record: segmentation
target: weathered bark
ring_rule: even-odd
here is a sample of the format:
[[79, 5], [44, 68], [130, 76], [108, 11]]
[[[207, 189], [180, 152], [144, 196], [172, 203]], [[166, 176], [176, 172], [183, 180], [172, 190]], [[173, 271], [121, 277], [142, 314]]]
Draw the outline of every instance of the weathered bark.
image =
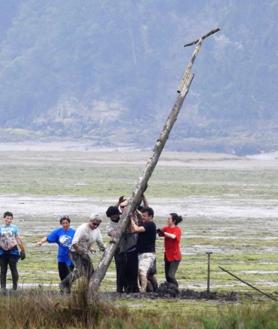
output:
[[199, 52], [202, 45], [203, 40], [212, 35], [216, 33], [221, 30], [218, 28], [216, 28], [205, 35], [194, 41], [188, 44], [184, 45], [184, 47], [186, 47], [197, 44], [191, 58], [186, 68], [182, 79], [178, 87], [177, 92], [180, 93], [181, 93], [184, 88], [185, 85], [188, 78], [187, 75], [191, 70], [195, 60]]
[[155, 144], [152, 155], [149, 160], [148, 160], [142, 175], [139, 180], [130, 199], [127, 207], [119, 222], [119, 234], [111, 241], [90, 281], [89, 285], [88, 298], [92, 298], [97, 291], [102, 281], [111, 262], [121, 238], [130, 222], [130, 217], [137, 207], [146, 188], [148, 182], [157, 163], [169, 136], [171, 130], [176, 120], [185, 98], [189, 90], [193, 77], [191, 70], [193, 64], [202, 44], [202, 38], [200, 38], [198, 43], [187, 66], [178, 89], [178, 93], [176, 101], [169, 115], [161, 133]]

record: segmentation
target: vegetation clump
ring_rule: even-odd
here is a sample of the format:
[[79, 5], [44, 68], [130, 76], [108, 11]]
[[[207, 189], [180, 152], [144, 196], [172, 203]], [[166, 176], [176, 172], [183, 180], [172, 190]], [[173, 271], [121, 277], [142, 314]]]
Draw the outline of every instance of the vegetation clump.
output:
[[11, 329], [74, 329], [128, 329], [132, 328], [139, 329], [166, 329], [170, 328], [183, 329], [189, 328], [194, 329], [278, 329], [278, 309], [276, 303], [245, 304], [229, 304], [209, 310], [204, 311], [190, 309], [182, 311], [179, 307], [165, 310], [161, 306], [154, 310], [143, 307], [128, 310], [126, 307], [116, 305], [111, 302], [101, 300], [97, 297], [90, 303], [87, 298], [87, 286], [83, 285], [70, 296], [59, 296], [52, 292], [46, 292], [39, 290], [31, 290], [20, 294], [0, 297], [0, 328]]
[[87, 289], [85, 285], [81, 285], [78, 290], [74, 291], [71, 296], [60, 296], [52, 292], [45, 292], [41, 290], [31, 290], [25, 293], [24, 292], [0, 297], [0, 328], [11, 329], [27, 329], [46, 328], [50, 329], [79, 328], [102, 328], [101, 323], [106, 319], [111, 319], [112, 321], [116, 318], [127, 318], [128, 313], [125, 307], [117, 308], [108, 303], [102, 302], [97, 298], [90, 303], [87, 298]]

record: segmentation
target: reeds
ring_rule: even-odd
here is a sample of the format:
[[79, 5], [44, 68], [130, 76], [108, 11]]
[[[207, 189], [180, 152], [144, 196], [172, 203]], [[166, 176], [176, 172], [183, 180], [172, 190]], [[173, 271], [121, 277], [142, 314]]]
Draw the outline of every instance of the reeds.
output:
[[0, 297], [0, 328], [7, 329], [62, 329], [66, 328], [91, 329], [99, 328], [99, 325], [103, 319], [112, 318], [125, 318], [127, 314], [126, 308], [117, 308], [112, 306], [112, 304], [102, 302], [97, 298], [93, 301], [89, 303], [87, 299], [87, 286], [83, 281], [78, 285], [78, 289], [73, 292], [71, 296], [59, 296], [55, 291], [43, 291], [43, 289], [34, 289], [27, 292], [8, 295]]
[[277, 303], [237, 304], [231, 304], [220, 306], [212, 311], [203, 313], [194, 311], [194, 305], [191, 310], [185, 309], [185, 312], [180, 307], [170, 312], [158, 306], [156, 311], [149, 311], [147, 307], [147, 303], [142, 304], [142, 308], [130, 311], [126, 308], [113, 305], [111, 301], [104, 301], [96, 297], [91, 303], [87, 299], [87, 283], [81, 282], [71, 296], [60, 296], [57, 292], [49, 290], [37, 289], [19, 292], [17, 295], [0, 296], [0, 329], [95, 329], [205, 329], [278, 329], [278, 310]]

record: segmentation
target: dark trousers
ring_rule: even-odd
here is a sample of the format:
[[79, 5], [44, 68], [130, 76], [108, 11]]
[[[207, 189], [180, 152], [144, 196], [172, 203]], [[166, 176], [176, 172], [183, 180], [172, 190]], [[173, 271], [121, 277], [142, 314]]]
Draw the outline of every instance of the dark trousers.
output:
[[139, 291], [138, 286], [138, 255], [136, 251], [124, 253], [117, 253], [114, 258], [115, 258], [116, 270], [117, 292], [121, 293], [124, 292], [130, 293]]
[[73, 265], [69, 266], [66, 263], [62, 262], [58, 262], [58, 268], [59, 276], [61, 281], [64, 280], [67, 276], [68, 275], [73, 271], [74, 267]]
[[73, 261], [74, 267], [73, 271], [68, 274], [62, 281], [62, 286], [67, 287], [71, 287], [72, 283], [76, 280], [82, 276], [85, 276], [87, 279], [89, 281], [94, 271], [93, 265], [88, 255], [80, 255], [75, 252], [70, 251], [69, 254], [72, 261]]
[[178, 288], [178, 283], [175, 277], [176, 272], [178, 268], [180, 261], [172, 261], [170, 262], [165, 259], [165, 274], [166, 280], [167, 282], [175, 284]]
[[127, 269], [126, 273], [127, 283], [126, 288], [126, 292], [129, 293], [139, 292], [138, 283], [138, 255], [137, 251], [132, 251], [134, 252], [129, 252], [126, 254], [127, 260], [126, 269]]
[[17, 269], [18, 256], [17, 255], [13, 255], [6, 253], [0, 256], [1, 278], [1, 287], [2, 289], [6, 289], [6, 279], [8, 266], [8, 264], [11, 272], [13, 285], [13, 289], [16, 290], [17, 288], [18, 279], [19, 277]]

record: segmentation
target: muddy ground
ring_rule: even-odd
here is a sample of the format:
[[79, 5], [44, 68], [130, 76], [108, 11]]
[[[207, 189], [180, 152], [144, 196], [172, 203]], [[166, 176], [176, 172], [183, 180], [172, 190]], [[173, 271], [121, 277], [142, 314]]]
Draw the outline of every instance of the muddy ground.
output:
[[[182, 246], [183, 260], [176, 276], [182, 290], [199, 294], [206, 289], [207, 263], [206, 251], [212, 251], [212, 262], [211, 285], [213, 293], [226, 295], [251, 292], [248, 287], [219, 270], [218, 265], [222, 266], [267, 292], [277, 295], [278, 287], [278, 165], [277, 154], [261, 156], [245, 157], [217, 154], [164, 153], [163, 157], [150, 182], [147, 195], [156, 215], [155, 220], [158, 227], [164, 225], [168, 212], [178, 212], [184, 216], [182, 227], [183, 235]], [[143, 168], [149, 152], [134, 151], [75, 149], [68, 147], [62, 150], [29, 145], [24, 147], [0, 145], [0, 211], [12, 210], [15, 215], [15, 220], [27, 245], [27, 259], [19, 264], [21, 288], [41, 285], [57, 289], [58, 280], [55, 257], [56, 246], [46, 245], [40, 248], [34, 246], [36, 241], [56, 226], [61, 214], [69, 214], [75, 227], [86, 220], [91, 213], [100, 213], [105, 219], [101, 227], [104, 237], [107, 220], [104, 215], [106, 208], [114, 202], [120, 194], [129, 195]], [[104, 280], [101, 291], [108, 294], [115, 290], [115, 271], [112, 263]], [[158, 240], [157, 246], [158, 282], [163, 283], [163, 247], [162, 240]], [[98, 253], [93, 256], [93, 261], [96, 265], [101, 255]]]

